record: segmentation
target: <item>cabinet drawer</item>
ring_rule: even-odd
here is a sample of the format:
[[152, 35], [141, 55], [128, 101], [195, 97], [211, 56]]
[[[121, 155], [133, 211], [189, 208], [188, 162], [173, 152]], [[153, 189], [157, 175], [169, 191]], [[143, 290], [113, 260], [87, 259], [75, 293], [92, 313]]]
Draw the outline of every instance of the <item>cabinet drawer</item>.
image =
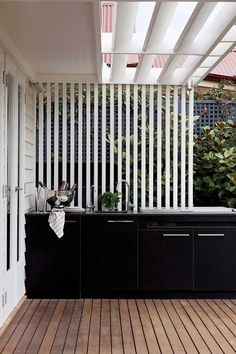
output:
[[157, 215], [154, 215], [150, 216], [139, 216], [139, 229], [143, 229], [145, 230], [152, 229], [156, 229], [160, 228], [164, 226], [170, 227], [174, 227], [176, 225], [176, 221], [166, 215], [164, 216]]
[[223, 227], [219, 228], [213, 227], [207, 227], [203, 228], [195, 228], [194, 231], [194, 235], [197, 240], [202, 240], [202, 242], [216, 242], [214, 241], [220, 242], [224, 242], [224, 241], [232, 239], [232, 240], [236, 240], [236, 228], [229, 228]]
[[93, 229], [93, 231], [97, 230], [98, 231], [102, 230], [106, 232], [110, 232], [122, 230], [129, 231], [133, 231], [137, 229], [137, 219], [133, 216], [119, 216], [108, 215], [104, 216], [90, 216], [86, 218], [86, 229]]

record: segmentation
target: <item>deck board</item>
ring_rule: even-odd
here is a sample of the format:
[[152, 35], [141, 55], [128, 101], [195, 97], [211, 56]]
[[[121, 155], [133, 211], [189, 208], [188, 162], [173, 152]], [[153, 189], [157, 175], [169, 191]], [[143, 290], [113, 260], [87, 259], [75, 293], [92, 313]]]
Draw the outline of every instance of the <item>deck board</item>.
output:
[[82, 315], [84, 300], [76, 299], [75, 304], [73, 312], [68, 330], [63, 352], [63, 354], [67, 354], [74, 353], [75, 351], [77, 341], [78, 333], [80, 326], [81, 319]]
[[211, 319], [208, 314], [204, 309], [203, 307], [199, 306], [198, 302], [195, 300], [190, 300], [190, 303], [198, 314], [201, 319], [206, 326], [209, 332], [218, 344], [220, 348], [220, 352], [225, 352], [231, 354], [235, 353], [233, 349], [229, 344], [217, 327]]
[[110, 300], [106, 299], [102, 299], [101, 315], [101, 319], [100, 338], [100, 354], [111, 354], [111, 327], [110, 308]]
[[192, 340], [188, 332], [174, 308], [170, 300], [164, 300], [166, 301], [162, 301], [165, 308], [171, 320], [174, 327], [183, 346], [186, 352], [190, 352], [192, 354], [197, 354], [198, 352], [193, 341]]
[[93, 301], [90, 299], [86, 299], [84, 302], [83, 311], [79, 330], [78, 334], [76, 347], [75, 352], [77, 354], [83, 354], [87, 353], [89, 336], [90, 331], [90, 327], [92, 311], [92, 305]]
[[134, 342], [133, 332], [131, 324], [129, 312], [128, 307], [127, 300], [123, 299], [122, 299], [118, 302], [120, 302], [120, 309], [121, 323], [123, 336], [123, 340], [124, 350], [125, 354], [135, 354], [136, 352]]
[[64, 346], [66, 339], [67, 333], [69, 328], [70, 322], [74, 308], [75, 300], [67, 300], [60, 322], [58, 327], [51, 350], [50, 354], [59, 354], [63, 352]]
[[99, 354], [100, 340], [100, 328], [101, 308], [101, 300], [96, 298], [93, 302], [92, 312], [91, 319], [90, 332], [88, 346], [88, 354]]
[[191, 318], [180, 303], [179, 300], [171, 300], [172, 304], [177, 312], [179, 317], [187, 330], [193, 342], [197, 349], [200, 353], [209, 354], [211, 353], [205, 342], [199, 332], [197, 327], [196, 327], [191, 319]]
[[174, 353], [176, 354], [185, 353], [185, 350], [183, 346], [172, 322], [163, 304], [164, 302], [161, 300], [154, 300], [155, 306], [158, 313], [160, 317], [168, 337], [172, 347]]
[[111, 336], [112, 350], [112, 354], [120, 354], [124, 353], [123, 348], [123, 342], [121, 324], [120, 318], [119, 301], [115, 299], [112, 299], [111, 302]]
[[96, 354], [134, 354], [157, 353], [171, 354], [184, 353], [200, 353], [204, 354], [211, 353], [223, 353], [228, 354], [236, 352], [236, 301], [229, 299], [224, 300], [212, 299], [187, 300], [183, 299], [166, 300], [152, 299], [85, 299], [56, 300], [42, 299], [32, 300], [26, 299], [13, 317], [0, 338], [0, 353], [9, 354], [13, 353], [26, 354], [38, 353], [47, 354], [59, 353], [68, 354], [77, 353]]
[[140, 319], [138, 310], [136, 305], [136, 301], [134, 300], [128, 300], [129, 309], [132, 327], [133, 328], [134, 340], [136, 348], [137, 354], [144, 354], [148, 353], [145, 337], [144, 335], [142, 323]]
[[182, 305], [194, 324], [195, 326], [198, 330], [201, 336], [207, 345], [210, 351], [210, 353], [222, 353], [221, 349], [220, 348], [217, 343], [207, 329], [204, 323], [201, 319], [187, 300], [180, 300], [181, 305]]
[[6, 345], [4, 349], [5, 354], [6, 353], [12, 353], [16, 350], [17, 352], [17, 347], [26, 329], [38, 306], [40, 302], [40, 300], [33, 300], [30, 305], [29, 307], [20, 321], [13, 334], [11, 338]]
[[56, 335], [57, 329], [60, 324], [60, 323], [66, 303], [66, 300], [59, 300], [56, 307], [49, 325], [39, 350], [39, 354], [45, 354], [50, 353], [53, 343], [54, 339]]
[[26, 352], [32, 338], [40, 322], [43, 315], [46, 310], [49, 300], [43, 299], [39, 305], [38, 306], [29, 323], [20, 340], [15, 351], [15, 354], [21, 354]]
[[58, 300], [53, 299], [51, 300], [50, 300], [48, 305], [35, 332], [27, 349], [26, 354], [38, 353], [40, 347], [45, 335], [56, 307]]
[[155, 333], [152, 324], [150, 320], [149, 314], [145, 305], [144, 300], [137, 300], [137, 305], [144, 333], [146, 341], [148, 352], [151, 354], [157, 354], [161, 353], [159, 347]]
[[26, 300], [28, 301], [24, 301], [22, 305], [19, 309], [14, 317], [14, 321], [13, 319], [9, 324], [6, 332], [5, 330], [1, 337], [0, 344], [0, 352], [4, 349], [14, 332], [24, 315], [31, 303], [31, 300]]

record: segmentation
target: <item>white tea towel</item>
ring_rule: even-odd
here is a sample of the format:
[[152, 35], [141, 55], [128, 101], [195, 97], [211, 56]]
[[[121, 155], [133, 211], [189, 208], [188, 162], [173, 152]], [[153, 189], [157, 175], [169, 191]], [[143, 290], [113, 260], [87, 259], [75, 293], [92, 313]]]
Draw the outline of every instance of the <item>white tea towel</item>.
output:
[[49, 216], [49, 224], [52, 229], [59, 238], [61, 238], [64, 234], [65, 215], [65, 213], [63, 210], [59, 210], [53, 209], [52, 210]]

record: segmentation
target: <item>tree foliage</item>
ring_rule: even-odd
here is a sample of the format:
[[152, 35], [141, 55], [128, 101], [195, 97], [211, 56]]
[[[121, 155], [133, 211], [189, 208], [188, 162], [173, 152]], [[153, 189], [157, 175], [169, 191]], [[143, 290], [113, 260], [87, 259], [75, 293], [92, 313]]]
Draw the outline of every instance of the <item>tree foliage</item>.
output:
[[203, 129], [203, 138], [195, 137], [194, 156], [194, 168], [195, 172], [194, 179], [195, 203], [203, 205], [219, 205], [232, 207], [236, 207], [236, 124], [231, 120], [224, 122], [217, 122], [215, 128], [211, 130], [207, 125]]

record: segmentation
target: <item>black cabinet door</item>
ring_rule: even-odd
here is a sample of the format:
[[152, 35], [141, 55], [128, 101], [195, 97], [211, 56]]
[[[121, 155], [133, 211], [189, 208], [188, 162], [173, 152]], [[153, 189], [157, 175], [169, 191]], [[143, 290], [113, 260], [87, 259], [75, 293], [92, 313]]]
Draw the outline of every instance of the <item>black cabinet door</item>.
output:
[[70, 298], [79, 297], [80, 293], [80, 264], [79, 260], [80, 248], [80, 225], [79, 218], [74, 216], [66, 217], [64, 232], [64, 236], [58, 238], [49, 226], [48, 219], [48, 215], [32, 215], [26, 216], [27, 221], [26, 226], [26, 293], [29, 298]]
[[82, 240], [82, 289], [84, 296], [91, 295], [101, 292], [114, 292], [133, 291], [137, 289], [137, 225], [136, 218], [131, 216], [109, 216], [87, 216], [85, 220], [84, 230]]
[[160, 279], [161, 269], [159, 263], [160, 256], [161, 252], [160, 245], [160, 239], [159, 234], [157, 230], [145, 231], [139, 231], [139, 268], [138, 284], [139, 290], [148, 291], [152, 291], [159, 290], [160, 286]]
[[205, 229], [195, 230], [195, 289], [198, 290], [213, 291], [236, 290], [236, 229]]
[[140, 232], [139, 243], [139, 289], [145, 291], [172, 290], [176, 290], [180, 291], [193, 289], [193, 233], [189, 230], [177, 229], [160, 230], [146, 230]]

